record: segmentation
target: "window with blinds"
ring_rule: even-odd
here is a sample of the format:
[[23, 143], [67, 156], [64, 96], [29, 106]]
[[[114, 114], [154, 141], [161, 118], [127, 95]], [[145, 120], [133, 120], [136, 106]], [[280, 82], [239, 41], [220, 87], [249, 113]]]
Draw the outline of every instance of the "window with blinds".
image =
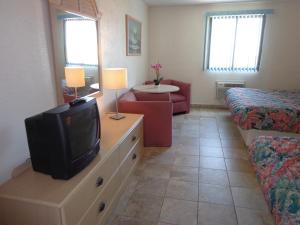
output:
[[96, 21], [88, 19], [76, 18], [68, 18], [64, 20], [65, 40], [65, 55], [67, 64], [86, 65], [98, 65], [97, 36], [97, 32]]
[[228, 71], [229, 72], [233, 71], [240, 72], [255, 72], [259, 70], [260, 63], [261, 49], [265, 19], [265, 14], [244, 14], [242, 15], [216, 15], [208, 17], [206, 41], [206, 59], [205, 66], [207, 70], [211, 71], [224, 72]]

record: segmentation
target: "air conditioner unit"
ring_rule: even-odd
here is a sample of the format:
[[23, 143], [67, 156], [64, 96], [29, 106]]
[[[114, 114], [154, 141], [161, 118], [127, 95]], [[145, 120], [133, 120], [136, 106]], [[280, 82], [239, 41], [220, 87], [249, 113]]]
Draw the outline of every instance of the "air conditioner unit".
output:
[[228, 89], [236, 87], [243, 88], [245, 87], [245, 82], [243, 81], [217, 81], [216, 84], [216, 98], [222, 101], [226, 100], [225, 99], [225, 93]]

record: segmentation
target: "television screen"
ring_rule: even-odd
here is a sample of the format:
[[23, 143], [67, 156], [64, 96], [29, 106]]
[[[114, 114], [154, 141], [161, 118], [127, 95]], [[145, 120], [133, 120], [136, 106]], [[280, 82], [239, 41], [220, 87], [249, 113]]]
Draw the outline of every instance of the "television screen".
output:
[[72, 156], [72, 160], [76, 159], [87, 152], [87, 150], [91, 150], [93, 148], [99, 137], [98, 132], [99, 125], [97, 123], [98, 120], [97, 115], [98, 112], [97, 107], [90, 107], [68, 116], [64, 120], [67, 127], [67, 131], [71, 149]]

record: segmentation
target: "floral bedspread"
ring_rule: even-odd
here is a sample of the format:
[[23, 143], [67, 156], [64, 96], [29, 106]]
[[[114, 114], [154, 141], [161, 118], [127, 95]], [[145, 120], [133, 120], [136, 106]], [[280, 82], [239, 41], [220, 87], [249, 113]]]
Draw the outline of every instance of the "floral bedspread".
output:
[[256, 174], [261, 185], [265, 198], [267, 201], [272, 213], [275, 218], [276, 225], [300, 225], [300, 138], [276, 137], [265, 137], [261, 136], [254, 141], [249, 147], [250, 153], [250, 158], [255, 168]]
[[234, 120], [242, 129], [277, 130], [275, 131], [287, 132], [300, 133], [300, 91], [270, 91], [246, 88], [231, 88], [226, 93], [226, 102], [232, 114]]

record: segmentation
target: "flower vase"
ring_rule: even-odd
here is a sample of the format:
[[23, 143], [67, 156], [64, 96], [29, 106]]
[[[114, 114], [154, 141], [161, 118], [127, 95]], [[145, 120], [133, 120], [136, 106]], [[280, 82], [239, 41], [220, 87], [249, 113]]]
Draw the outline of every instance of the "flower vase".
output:
[[160, 82], [160, 80], [155, 79], [154, 81], [154, 85], [157, 86], [159, 86]]
[[156, 87], [157, 86], [158, 86], [163, 79], [161, 76], [160, 78], [153, 80]]

